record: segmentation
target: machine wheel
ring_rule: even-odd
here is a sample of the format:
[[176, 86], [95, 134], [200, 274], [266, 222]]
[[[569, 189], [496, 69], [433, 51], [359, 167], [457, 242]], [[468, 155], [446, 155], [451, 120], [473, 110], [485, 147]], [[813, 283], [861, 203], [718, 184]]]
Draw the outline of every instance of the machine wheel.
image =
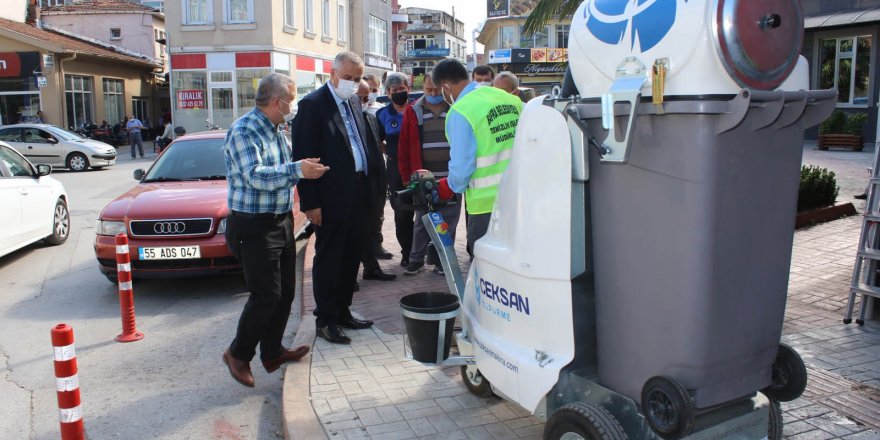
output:
[[461, 366], [460, 371], [464, 383], [469, 391], [473, 394], [479, 397], [491, 397], [493, 394], [490, 382], [482, 376], [478, 370], [473, 378], [470, 378], [467, 372], [467, 366]]
[[68, 208], [64, 199], [59, 198], [56, 203], [53, 214], [52, 233], [43, 240], [48, 244], [53, 245], [59, 245], [64, 243], [68, 238], [70, 231], [70, 218]]
[[78, 172], [83, 171], [89, 168], [89, 162], [87, 157], [81, 153], [75, 152], [69, 155], [66, 162], [67, 167], [69, 170]]
[[642, 388], [641, 399], [642, 412], [651, 428], [663, 438], [679, 438], [690, 434], [694, 427], [695, 410], [690, 396], [684, 386], [674, 379], [664, 376], [655, 376], [648, 380]]
[[619, 422], [609, 411], [602, 407], [580, 403], [572, 403], [564, 406], [554, 412], [545, 425], [543, 436], [544, 440], [622, 440], [627, 438], [624, 430]]
[[805, 389], [807, 382], [807, 371], [804, 362], [797, 352], [791, 346], [781, 342], [776, 357], [772, 367], [772, 383], [761, 391], [772, 400], [782, 402], [786, 402], [794, 400], [801, 396]]
[[578, 90], [573, 80], [573, 79], [570, 67], [568, 67], [565, 72], [562, 83], [560, 98], [567, 98], [579, 94]]
[[783, 416], [780, 403], [776, 400], [770, 399], [769, 413], [768, 436], [768, 440], [782, 440], [783, 436]]
[[113, 284], [118, 284], [118, 276], [116, 275], [111, 275], [107, 274], [105, 276], [109, 282], [110, 282]]

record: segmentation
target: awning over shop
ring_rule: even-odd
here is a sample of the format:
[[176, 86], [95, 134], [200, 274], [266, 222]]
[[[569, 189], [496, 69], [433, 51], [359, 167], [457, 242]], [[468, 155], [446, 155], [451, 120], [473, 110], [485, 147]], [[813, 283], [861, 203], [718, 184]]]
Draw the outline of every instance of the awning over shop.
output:
[[829, 14], [809, 17], [805, 17], [804, 22], [805, 29], [816, 29], [841, 26], [849, 26], [857, 24], [865, 24], [875, 22], [880, 22], [880, 7], [860, 10], [844, 11]]

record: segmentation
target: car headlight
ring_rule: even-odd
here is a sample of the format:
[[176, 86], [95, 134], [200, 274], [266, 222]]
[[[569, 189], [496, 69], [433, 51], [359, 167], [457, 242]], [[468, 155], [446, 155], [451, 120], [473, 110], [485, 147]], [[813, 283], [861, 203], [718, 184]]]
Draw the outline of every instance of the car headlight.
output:
[[217, 233], [220, 234], [225, 234], [226, 230], [227, 222], [227, 218], [224, 218], [220, 220], [218, 227]]
[[121, 233], [126, 233], [125, 223], [120, 221], [112, 221], [98, 220], [96, 227], [96, 235], [103, 235], [114, 236]]

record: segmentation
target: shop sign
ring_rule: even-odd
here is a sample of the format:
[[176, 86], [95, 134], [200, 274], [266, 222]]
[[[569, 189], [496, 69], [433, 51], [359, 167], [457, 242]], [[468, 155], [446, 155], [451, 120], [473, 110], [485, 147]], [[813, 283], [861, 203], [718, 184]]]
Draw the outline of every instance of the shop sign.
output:
[[35, 76], [36, 82], [36, 84], [38, 88], [43, 88], [47, 86], [47, 78], [44, 76]]
[[393, 65], [392, 60], [374, 55], [370, 54], [365, 54], [365, 64], [369, 66], [389, 70], [393, 70]]
[[40, 61], [40, 56], [39, 52], [0, 52], [0, 78], [24, 78], [32, 76], [35, 72], [39, 71]]
[[542, 76], [562, 76], [565, 72], [568, 66], [567, 62], [554, 63], [556, 64], [540, 63], [514, 64], [506, 65], [512, 73], [519, 75], [524, 75], [529, 77]]
[[510, 15], [509, 8], [510, 0], [487, 0], [487, 18], [504, 17]]
[[409, 51], [408, 56], [411, 57], [441, 57], [450, 55], [450, 49], [446, 48], [431, 48], [429, 49], [417, 49]]
[[206, 108], [204, 96], [204, 90], [177, 90], [177, 108], [182, 110], [193, 109], [202, 109]]

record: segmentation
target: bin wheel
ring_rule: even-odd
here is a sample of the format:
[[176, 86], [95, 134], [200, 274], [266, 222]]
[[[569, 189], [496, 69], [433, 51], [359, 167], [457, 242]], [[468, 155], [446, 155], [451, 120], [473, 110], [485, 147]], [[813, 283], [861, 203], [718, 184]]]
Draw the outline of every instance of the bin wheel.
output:
[[786, 402], [794, 400], [801, 396], [805, 389], [807, 382], [807, 371], [803, 361], [799, 354], [791, 347], [784, 343], [780, 343], [776, 357], [772, 367], [772, 383], [761, 391], [772, 400], [782, 402]]
[[494, 394], [492, 391], [490, 382], [485, 378], [481, 374], [477, 369], [472, 378], [468, 375], [467, 366], [461, 366], [460, 373], [467, 389], [473, 394], [479, 397], [490, 397]]
[[768, 440], [782, 440], [783, 436], [783, 416], [780, 402], [770, 399], [769, 411]]
[[655, 376], [648, 380], [642, 388], [641, 399], [642, 411], [648, 423], [654, 431], [664, 438], [679, 438], [690, 434], [694, 427], [695, 410], [690, 396], [684, 386], [674, 379], [664, 376]]
[[554, 412], [545, 425], [543, 436], [544, 440], [622, 440], [627, 438], [626, 434], [620, 423], [608, 410], [599, 406], [580, 403], [572, 403], [564, 406]]

